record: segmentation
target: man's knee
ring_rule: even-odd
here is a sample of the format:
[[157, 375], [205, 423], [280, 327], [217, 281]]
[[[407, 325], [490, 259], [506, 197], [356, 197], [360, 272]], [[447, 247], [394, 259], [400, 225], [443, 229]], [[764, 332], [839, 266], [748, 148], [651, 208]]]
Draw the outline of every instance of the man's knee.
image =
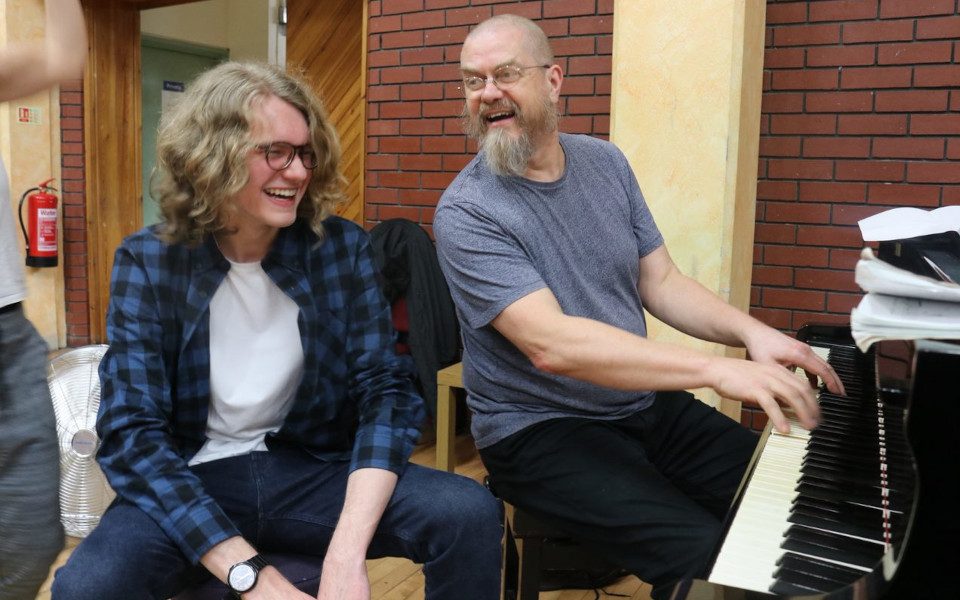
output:
[[461, 522], [466, 526], [480, 528], [491, 526], [498, 529], [502, 514], [501, 504], [490, 491], [475, 481], [458, 477], [456, 483], [448, 486], [436, 505], [438, 516], [445, 520]]
[[147, 597], [155, 574], [148, 574], [137, 568], [134, 561], [114, 560], [106, 556], [87, 556], [85, 560], [74, 560], [73, 556], [66, 564], [55, 572], [51, 591], [53, 600], [117, 600]]
[[66, 565], [58, 569], [55, 573], [51, 589], [51, 596], [53, 600], [88, 600], [118, 598], [115, 590], [120, 586], [121, 582], [114, 577], [124, 578], [124, 573], [118, 571], [107, 561], [103, 561], [95, 571], [77, 565], [75, 561], [68, 561]]
[[136, 507], [118, 501], [106, 511], [97, 527], [76, 548], [65, 565], [55, 572], [52, 590], [54, 600], [94, 599], [103, 600], [128, 600], [132, 598], [161, 597], [179, 582], [187, 565], [186, 561], [156, 524]]

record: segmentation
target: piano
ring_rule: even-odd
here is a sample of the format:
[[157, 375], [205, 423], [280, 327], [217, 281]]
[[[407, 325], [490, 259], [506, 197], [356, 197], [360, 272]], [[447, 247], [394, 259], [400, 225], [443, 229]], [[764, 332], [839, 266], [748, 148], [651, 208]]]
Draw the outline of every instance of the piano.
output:
[[848, 395], [840, 398], [820, 386], [821, 424], [810, 433], [794, 423], [786, 436], [766, 427], [724, 525], [724, 532], [710, 562], [699, 578], [680, 581], [670, 596], [672, 600], [724, 600], [778, 597], [829, 599], [960, 599], [960, 370], [960, 342], [921, 340], [910, 342], [881, 342], [863, 354], [854, 344], [848, 327], [806, 326], [797, 335], [828, 360], [841, 377]]

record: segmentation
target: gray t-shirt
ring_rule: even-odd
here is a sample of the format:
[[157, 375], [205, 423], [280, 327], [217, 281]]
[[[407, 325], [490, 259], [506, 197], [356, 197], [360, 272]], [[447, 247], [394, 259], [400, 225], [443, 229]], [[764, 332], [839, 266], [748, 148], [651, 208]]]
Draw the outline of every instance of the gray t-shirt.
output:
[[2, 161], [0, 159], [0, 307], [6, 306], [22, 300], [26, 297], [26, 289], [23, 268], [23, 259], [17, 248], [20, 239], [15, 230], [14, 219], [14, 213], [11, 209], [8, 177]]
[[619, 391], [537, 370], [526, 356], [489, 324], [511, 303], [539, 289], [549, 287], [566, 314], [594, 319], [642, 336], [646, 334], [645, 318], [638, 291], [639, 259], [664, 243], [625, 157], [613, 144], [588, 136], [561, 134], [560, 141], [566, 156], [565, 174], [556, 182], [542, 183], [514, 177], [497, 177], [488, 170], [481, 153], [468, 164], [442, 195], [433, 223], [441, 266], [447, 279], [460, 318], [465, 352], [463, 378], [471, 411], [473, 436], [478, 447], [484, 448], [534, 423], [563, 416], [609, 419], [623, 418], [650, 405], [654, 393]]

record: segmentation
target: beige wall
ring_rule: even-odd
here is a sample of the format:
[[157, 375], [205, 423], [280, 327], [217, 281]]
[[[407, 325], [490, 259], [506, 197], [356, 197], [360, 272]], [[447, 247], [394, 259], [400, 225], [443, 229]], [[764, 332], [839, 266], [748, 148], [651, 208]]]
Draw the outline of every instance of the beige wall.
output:
[[198, 44], [222, 48], [228, 47], [228, 15], [227, 0], [208, 0], [184, 5], [141, 11], [141, 33], [162, 37], [185, 40]]
[[[14, 212], [21, 196], [25, 191], [50, 178], [58, 178], [55, 187], [59, 188], [60, 165], [59, 114], [59, 94], [56, 89], [0, 105], [0, 152], [10, 178], [11, 204], [10, 209]], [[28, 299], [25, 303], [27, 314], [52, 349], [62, 347], [65, 342], [65, 336], [62, 258], [61, 251], [61, 266], [54, 268], [27, 268]], [[44, 17], [42, 0], [2, 0], [0, 16], [0, 44], [43, 38]], [[17, 122], [18, 107], [28, 107], [39, 111], [40, 119], [36, 125]], [[62, 248], [62, 227], [59, 240]]]
[[208, 0], [184, 5], [141, 11], [141, 33], [221, 48], [229, 48], [231, 59], [244, 60], [260, 60], [283, 64], [283, 56], [278, 57], [276, 26], [276, 12], [277, 0]]
[[[701, 0], [681, 3], [674, 0], [617, 0], [615, 4], [611, 114], [611, 138], [627, 155], [678, 268], [744, 311], [749, 307], [760, 112], [765, 4], [764, 0]], [[656, 339], [688, 345], [711, 353], [742, 355], [742, 351], [734, 351], [685, 336], [651, 319], [650, 335]], [[697, 390], [698, 395], [715, 406], [720, 402], [713, 392]], [[723, 409], [734, 416], [740, 409], [730, 404]]]

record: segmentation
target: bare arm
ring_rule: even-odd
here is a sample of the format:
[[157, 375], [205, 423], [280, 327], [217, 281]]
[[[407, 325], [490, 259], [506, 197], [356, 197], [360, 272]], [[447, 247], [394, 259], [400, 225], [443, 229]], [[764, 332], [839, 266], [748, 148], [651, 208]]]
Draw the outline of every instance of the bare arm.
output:
[[675, 265], [664, 245], [640, 259], [640, 277], [638, 288], [644, 308], [659, 319], [678, 330], [700, 339], [738, 347], [743, 346], [742, 334], [753, 329], [766, 326], [725, 302], [698, 282], [680, 272]]
[[644, 307], [653, 315], [675, 328], [694, 337], [735, 347], [746, 347], [752, 360], [767, 364], [802, 368], [809, 373], [820, 376], [830, 390], [836, 393], [844, 393], [842, 384], [835, 371], [806, 344], [784, 335], [725, 302], [696, 281], [683, 274], [676, 268], [665, 247], [661, 247], [641, 260], [639, 290]]
[[67, 80], [81, 77], [88, 49], [82, 10], [79, 0], [46, 0], [45, 12], [46, 18], [45, 36], [42, 41], [11, 44], [0, 50], [0, 103], [31, 94]]
[[[549, 289], [540, 289], [511, 304], [491, 324], [519, 348], [537, 368], [604, 386], [627, 390], [671, 390], [710, 387], [723, 396], [761, 406], [780, 430], [788, 426], [778, 404], [783, 403], [793, 408], [807, 427], [814, 427], [818, 413], [814, 390], [778, 363], [769, 351], [757, 362], [721, 357], [674, 345], [653, 341], [591, 319], [565, 315]], [[652, 265], [643, 262], [640, 270], [656, 276], [650, 281], [641, 281], [640, 290], [653, 305], [651, 312], [681, 330], [705, 339], [736, 345], [765, 344], [772, 340], [781, 346], [793, 348], [798, 344], [807, 350], [812, 358], [804, 369], [822, 375], [829, 385], [840, 386], [830, 367], [804, 346], [725, 304], [694, 281], [677, 272], [665, 250], [661, 248]], [[669, 296], [678, 293], [690, 294], [689, 298], [678, 299], [676, 307], [670, 304]], [[710, 324], [712, 319], [727, 319], [728, 323]], [[684, 310], [700, 313], [696, 316], [682, 315]], [[738, 334], [737, 327], [745, 328], [750, 333]]]
[[377, 526], [397, 483], [397, 474], [384, 469], [362, 468], [351, 473], [348, 479], [344, 506], [325, 557], [318, 598], [334, 600], [370, 600], [370, 591], [365, 562], [367, 550]]

